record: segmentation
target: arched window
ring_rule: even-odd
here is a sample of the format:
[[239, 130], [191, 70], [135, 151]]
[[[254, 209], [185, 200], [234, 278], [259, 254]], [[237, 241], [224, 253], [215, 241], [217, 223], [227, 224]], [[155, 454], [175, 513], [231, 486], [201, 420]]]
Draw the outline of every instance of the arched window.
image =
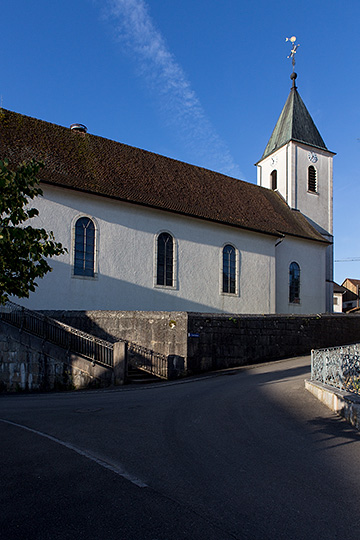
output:
[[300, 268], [297, 262], [291, 262], [289, 269], [289, 303], [300, 303]]
[[312, 192], [317, 192], [317, 179], [316, 170], [314, 166], [312, 165], [310, 165], [308, 169], [308, 190]]
[[74, 262], [74, 275], [93, 277], [95, 272], [95, 227], [93, 221], [87, 217], [82, 217], [77, 220], [75, 226], [75, 239]]
[[276, 190], [277, 188], [277, 170], [273, 170], [271, 173], [270, 178], [271, 176], [271, 188], [272, 190]]
[[173, 237], [168, 233], [162, 233], [158, 236], [157, 243], [157, 270], [156, 281], [157, 285], [167, 286], [172, 287], [173, 285], [174, 253], [174, 244]]
[[223, 251], [223, 266], [222, 271], [223, 279], [222, 288], [222, 292], [225, 293], [236, 294], [236, 252], [233, 246], [228, 244], [224, 246]]

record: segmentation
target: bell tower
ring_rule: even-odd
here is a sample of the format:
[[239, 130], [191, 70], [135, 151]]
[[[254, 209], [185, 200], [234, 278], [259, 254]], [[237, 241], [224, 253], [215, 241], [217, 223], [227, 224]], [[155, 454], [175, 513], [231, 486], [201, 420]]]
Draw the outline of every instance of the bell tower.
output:
[[326, 280], [327, 284], [327, 311], [332, 311], [333, 302], [332, 293], [333, 271], [333, 159], [334, 153], [328, 150], [316, 126], [298, 92], [296, 84], [297, 75], [294, 70], [295, 63], [294, 56], [296, 52], [295, 37], [288, 39], [292, 42], [293, 48], [290, 55], [293, 61], [293, 71], [291, 75], [292, 85], [289, 95], [261, 158], [257, 163], [257, 184], [264, 187], [277, 191], [292, 209], [300, 211], [310, 223], [315, 228], [329, 241], [327, 256]]

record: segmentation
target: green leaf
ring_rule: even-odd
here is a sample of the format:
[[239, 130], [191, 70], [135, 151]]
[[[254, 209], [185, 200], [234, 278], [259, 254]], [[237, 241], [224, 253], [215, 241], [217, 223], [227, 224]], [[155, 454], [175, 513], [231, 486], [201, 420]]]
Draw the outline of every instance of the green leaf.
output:
[[10, 168], [8, 160], [4, 159], [0, 164], [0, 304], [4, 304], [11, 295], [21, 298], [29, 296], [29, 291], [34, 292], [37, 285], [35, 280], [44, 276], [51, 268], [46, 259], [63, 254], [67, 251], [60, 243], [56, 243], [52, 232], [48, 232], [44, 229], [36, 229], [29, 225], [25, 226], [23, 224], [39, 214], [38, 210], [34, 208], [28, 208], [29, 201], [43, 194], [36, 175], [45, 164], [32, 160], [28, 163], [22, 163], [15, 171]]

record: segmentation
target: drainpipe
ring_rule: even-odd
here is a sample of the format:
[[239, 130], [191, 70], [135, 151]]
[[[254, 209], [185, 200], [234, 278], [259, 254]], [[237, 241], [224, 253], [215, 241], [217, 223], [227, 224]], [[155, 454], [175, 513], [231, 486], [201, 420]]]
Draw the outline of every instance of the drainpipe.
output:
[[276, 241], [275, 248], [284, 240], [285, 236], [284, 234], [280, 233], [278, 233], [282, 236], [281, 237], [277, 242]]
[[286, 203], [289, 204], [288, 195], [289, 188], [288, 187], [289, 178], [288, 180], [289, 167], [288, 162], [289, 157], [288, 156], [289, 144], [288, 142], [286, 149]]
[[[277, 299], [276, 280], [276, 254], [275, 256], [275, 313], [277, 313], [277, 306], [278, 308]], [[281, 244], [285, 237], [286, 236], [282, 233], [277, 233], [281, 236], [280, 237], [276, 242], [274, 248], [275, 246], [275, 248]], [[269, 295], [271, 294], [269, 290]], [[269, 286], [270, 288], [270, 284], [269, 282]], [[270, 296], [269, 297], [270, 299]], [[269, 311], [270, 313], [270, 310]]]

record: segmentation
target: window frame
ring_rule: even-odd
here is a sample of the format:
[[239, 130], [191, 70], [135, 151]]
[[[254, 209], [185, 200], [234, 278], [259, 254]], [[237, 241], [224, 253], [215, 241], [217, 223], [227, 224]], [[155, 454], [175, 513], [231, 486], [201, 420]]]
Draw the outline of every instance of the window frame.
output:
[[[232, 243], [228, 242], [222, 246], [220, 254], [221, 259], [220, 272], [220, 294], [227, 296], [238, 296], [238, 264], [239, 258], [237, 249]], [[234, 271], [233, 278], [234, 290], [226, 291], [224, 289], [224, 261], [225, 249], [228, 247], [232, 248], [234, 255]], [[228, 276], [227, 281], [231, 286], [231, 280], [232, 278]]]
[[[288, 292], [289, 304], [294, 304], [299, 305], [301, 302], [301, 294], [300, 296], [301, 288], [301, 270], [300, 265], [296, 261], [292, 261], [289, 265], [289, 271]], [[294, 271], [295, 269], [298, 275], [294, 275]]]
[[[164, 289], [177, 289], [177, 244], [175, 236], [171, 232], [167, 230], [161, 230], [155, 235], [154, 242], [154, 287]], [[172, 284], [170, 285], [158, 283], [158, 271], [159, 267], [158, 263], [159, 251], [159, 238], [163, 235], [169, 235], [172, 240]], [[166, 271], [165, 269], [164, 275], [166, 275]]]
[[[308, 187], [308, 192], [317, 194], [318, 192], [318, 187], [317, 170], [314, 165], [309, 165], [308, 170], [308, 182], [307, 189]], [[311, 171], [312, 176], [311, 178], [310, 175], [311, 177], [310, 173]]]
[[[78, 279], [92, 280], [97, 279], [98, 275], [98, 226], [97, 222], [94, 217], [87, 214], [79, 214], [73, 219], [72, 226], [72, 277]], [[76, 229], [77, 223], [82, 219], [87, 219], [93, 224], [94, 228], [94, 236], [93, 259], [93, 271], [92, 275], [87, 275], [84, 273], [77, 273], [75, 265], [76, 259]]]
[[278, 189], [277, 186], [277, 169], [274, 169], [270, 174], [270, 179], [271, 189], [274, 191]]

